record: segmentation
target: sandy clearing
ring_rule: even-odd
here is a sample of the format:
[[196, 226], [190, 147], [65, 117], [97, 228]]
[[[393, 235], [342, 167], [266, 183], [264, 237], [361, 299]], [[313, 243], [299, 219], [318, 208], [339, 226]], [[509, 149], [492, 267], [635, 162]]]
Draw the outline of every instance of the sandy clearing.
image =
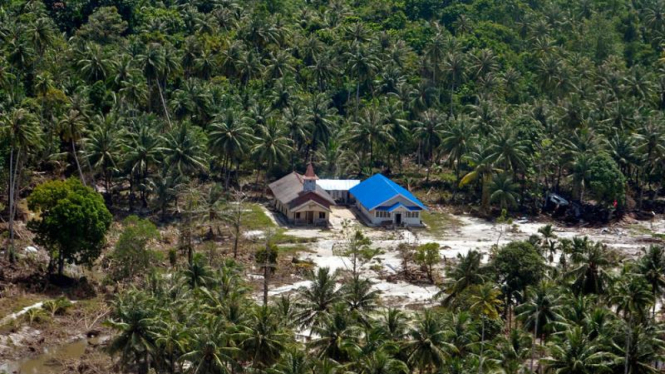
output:
[[[436, 241], [441, 247], [441, 255], [444, 261], [466, 254], [473, 249], [487, 255], [494, 244], [504, 245], [514, 240], [526, 240], [532, 235], [539, 235], [537, 231], [548, 223], [523, 220], [519, 220], [510, 225], [497, 225], [489, 221], [466, 215], [453, 216], [459, 223], [450, 229], [443, 238], [434, 238], [425, 230], [389, 230], [378, 228], [368, 228], [359, 223], [349, 209], [344, 207], [334, 207], [331, 216], [331, 230], [301, 228], [287, 229], [285, 234], [304, 238], [315, 238], [319, 240], [310, 246], [312, 253], [300, 253], [303, 258], [312, 261], [318, 268], [327, 267], [334, 270], [351, 270], [351, 259], [333, 254], [333, 248], [344, 241], [343, 227], [360, 229], [373, 241], [373, 245], [385, 251], [372, 262], [361, 269], [362, 276], [371, 280], [374, 284], [373, 288], [381, 291], [384, 304], [403, 307], [413, 304], [431, 304], [437, 302], [432, 298], [440, 290], [434, 285], [422, 286], [401, 282], [394, 283], [381, 279], [381, 275], [393, 274], [401, 269], [401, 263], [395, 248], [401, 243], [422, 244]], [[648, 244], [651, 235], [644, 232], [665, 233], [665, 221], [661, 218], [651, 223], [647, 222], [640, 222], [629, 224], [618, 224], [605, 228], [568, 227], [552, 223], [557, 238], [572, 238], [576, 236], [586, 236], [593, 241], [599, 241], [628, 255], [633, 255]], [[295, 283], [280, 286], [271, 290], [270, 295], [276, 295], [291, 292], [311, 283], [294, 279]], [[442, 265], [437, 271], [442, 275]], [[560, 255], [555, 254], [555, 262]], [[485, 255], [484, 262], [490, 257]]]

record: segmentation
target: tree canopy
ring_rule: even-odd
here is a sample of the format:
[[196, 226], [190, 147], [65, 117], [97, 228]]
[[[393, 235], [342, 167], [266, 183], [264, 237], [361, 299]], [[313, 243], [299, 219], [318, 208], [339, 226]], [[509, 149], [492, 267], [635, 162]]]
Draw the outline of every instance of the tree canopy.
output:
[[38, 213], [38, 218], [29, 222], [29, 228], [36, 234], [35, 242], [49, 250], [53, 264], [57, 261], [59, 274], [62, 275], [64, 263], [70, 263], [91, 265], [98, 257], [105, 242], [105, 236], [112, 222], [112, 217], [105, 205], [102, 196], [88, 187], [83, 186], [79, 180], [71, 178], [65, 181], [53, 181], [37, 186], [28, 199], [29, 208]]
[[12, 201], [20, 184], [10, 176], [33, 170], [57, 170], [67, 176], [78, 175], [85, 185], [104, 180], [106, 194], [130, 183], [130, 194], [112, 197], [127, 206], [159, 204], [165, 213], [171, 205], [162, 193], [178, 190], [184, 181], [203, 178], [223, 179], [226, 190], [240, 184], [240, 178], [254, 173], [263, 184], [313, 160], [322, 176], [367, 176], [380, 170], [399, 174], [417, 170], [426, 177], [415, 185], [432, 184], [489, 213], [492, 203], [497, 209], [522, 210], [538, 208], [543, 191], [554, 191], [587, 202], [621, 210], [653, 206], [662, 181], [665, 135], [661, 8], [658, 2], [550, 1], [545, 2], [482, 0], [458, 2], [420, 0], [304, 1], [146, 2], [145, 0], [96, 2], [13, 1], [1, 6], [0, 84], [3, 134], [9, 134], [3, 175], [9, 182]]

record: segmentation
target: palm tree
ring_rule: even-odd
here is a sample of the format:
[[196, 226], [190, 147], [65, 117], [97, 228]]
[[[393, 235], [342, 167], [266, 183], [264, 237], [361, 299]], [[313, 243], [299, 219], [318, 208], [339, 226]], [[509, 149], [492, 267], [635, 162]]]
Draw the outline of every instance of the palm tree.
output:
[[302, 106], [298, 104], [285, 108], [283, 116], [283, 120], [293, 147], [291, 154], [291, 169], [295, 171], [295, 157], [298, 152], [302, 150], [305, 143], [310, 135], [307, 127], [305, 114]]
[[312, 327], [312, 332], [317, 338], [312, 341], [308, 346], [319, 359], [327, 358], [342, 363], [349, 361], [353, 355], [358, 349], [357, 342], [359, 331], [347, 314], [344, 305], [336, 304], [330, 314], [324, 315], [320, 325], [316, 325]]
[[606, 287], [610, 278], [608, 271], [615, 263], [614, 255], [606, 246], [601, 243], [590, 243], [586, 242], [581, 248], [574, 251], [571, 257], [572, 263], [575, 268], [570, 270], [565, 276], [574, 278], [572, 286], [576, 293], [593, 294], [602, 294], [606, 292]]
[[491, 74], [497, 69], [498, 65], [497, 58], [494, 53], [491, 49], [484, 48], [471, 55], [472, 59], [472, 65], [471, 67], [475, 76], [479, 80], [486, 77]]
[[419, 315], [409, 333], [411, 339], [405, 344], [405, 349], [408, 354], [407, 362], [411, 368], [417, 368], [422, 371], [429, 370], [442, 366], [448, 354], [448, 350], [455, 348], [445, 339], [445, 330], [438, 315], [432, 310], [427, 309]]
[[479, 251], [471, 250], [466, 255], [458, 254], [456, 263], [453, 267], [446, 269], [446, 280], [440, 296], [446, 295], [442, 302], [444, 306], [449, 306], [454, 303], [457, 298], [466, 290], [470, 287], [485, 283], [487, 279], [482, 271], [481, 262], [483, 256]]
[[55, 34], [52, 21], [49, 17], [38, 17], [34, 22], [32, 22], [28, 30], [28, 38], [39, 56], [40, 60], [42, 59], [47, 48], [53, 45], [55, 39], [54, 34]]
[[405, 313], [399, 309], [395, 308], [387, 308], [377, 322], [377, 327], [381, 332], [384, 337], [394, 342], [402, 341], [407, 333], [409, 319]]
[[247, 89], [249, 81], [261, 75], [262, 70], [263, 68], [260, 60], [256, 53], [252, 51], [248, 51], [241, 54], [239, 61], [237, 63], [239, 76], [244, 88]]
[[8, 141], [10, 147], [9, 164], [9, 176], [8, 180], [9, 184], [8, 193], [9, 219], [8, 225], [9, 233], [8, 247], [6, 250], [6, 255], [7, 259], [13, 259], [14, 247], [14, 221], [16, 214], [16, 201], [18, 197], [20, 189], [20, 181], [21, 173], [28, 152], [39, 144], [39, 140], [40, 130], [37, 119], [32, 113], [23, 108], [15, 108], [11, 111], [0, 115], [0, 129], [4, 138]]
[[202, 222], [208, 224], [208, 237], [213, 239], [215, 228], [220, 236], [221, 234], [218, 224], [226, 219], [226, 212], [224, 208], [224, 203], [226, 202], [223, 197], [221, 185], [213, 184], [204, 193], [200, 202], [200, 214]]
[[215, 280], [211, 269], [205, 265], [204, 261], [198, 257], [194, 258], [190, 251], [189, 257], [189, 264], [182, 272], [184, 283], [191, 289], [196, 289], [202, 287], [212, 287]]
[[[649, 322], [642, 324], [637, 324], [629, 329], [628, 335], [615, 334], [611, 343], [615, 356], [613, 368], [618, 373], [622, 363], [624, 372], [633, 373], [657, 373], [662, 370], [660, 368], [663, 356], [662, 352], [665, 347], [665, 343], [662, 339], [663, 330], [661, 324]], [[617, 331], [625, 327], [620, 324], [615, 324], [610, 328]], [[632, 343], [628, 345], [621, 341], [626, 339]]]
[[371, 50], [367, 48], [362, 44], [358, 43], [354, 43], [352, 46], [350, 51], [345, 53], [347, 68], [352, 76], [355, 76], [356, 80], [356, 106], [355, 110], [357, 115], [359, 110], [360, 96], [360, 86], [368, 81], [369, 79], [374, 73], [377, 68], [377, 62], [376, 57], [372, 54]]
[[7, 58], [7, 62], [15, 68], [16, 73], [14, 74], [18, 82], [19, 72], [28, 72], [34, 61], [34, 51], [20, 34], [24, 31], [22, 27], [18, 27], [11, 32], [17, 34], [8, 39], [6, 44], [8, 53]]
[[151, 167], [158, 164], [162, 153], [161, 142], [162, 138], [160, 138], [147, 122], [139, 121], [133, 131], [128, 132], [123, 143], [124, 163], [129, 174], [130, 184], [130, 198], [133, 199], [135, 187], [138, 187], [141, 192], [144, 205], [147, 205], [147, 200], [146, 193], [148, 185], [148, 180], [149, 172]]
[[591, 160], [591, 156], [585, 153], [578, 153], [575, 157], [572, 163], [572, 172], [571, 177], [577, 191], [580, 202], [584, 203], [585, 188], [589, 181], [590, 174]]
[[481, 336], [481, 348], [479, 360], [479, 374], [482, 374], [482, 369], [485, 364], [483, 360], [484, 359], [485, 335], [485, 325], [487, 319], [496, 320], [499, 316], [498, 309], [502, 303], [500, 298], [501, 292], [494, 284], [489, 283], [485, 283], [482, 285], [473, 287], [469, 300], [471, 304], [469, 310], [473, 313], [480, 316], [482, 321]]
[[319, 268], [314, 276], [310, 279], [312, 283], [308, 288], [304, 288], [299, 291], [299, 300], [297, 304], [300, 311], [297, 318], [299, 324], [304, 327], [309, 327], [321, 325], [324, 317], [331, 309], [333, 305], [341, 299], [341, 293], [336, 290], [336, 285], [337, 277], [335, 273], [331, 273], [329, 268]]
[[469, 153], [468, 158], [468, 162], [474, 166], [474, 169], [463, 177], [459, 184], [462, 187], [476, 180], [480, 179], [482, 184], [481, 205], [481, 212], [486, 213], [488, 212], [491, 197], [490, 190], [490, 185], [493, 173], [497, 170], [495, 167], [493, 155], [489, 151], [488, 149], [481, 144], [478, 144], [475, 150]]
[[628, 274], [620, 279], [617, 283], [615, 291], [609, 301], [617, 307], [617, 314], [622, 313], [626, 323], [625, 327], [626, 333], [624, 351], [624, 374], [628, 374], [630, 366], [630, 355], [631, 345], [634, 344], [631, 339], [633, 326], [635, 322], [642, 322], [647, 314], [648, 308], [655, 302], [653, 293], [649, 289], [649, 285], [647, 281], [643, 276]]
[[71, 153], [75, 161], [79, 174], [79, 176], [83, 184], [86, 185], [86, 182], [78, 158], [76, 146], [76, 143], [82, 139], [84, 135], [86, 118], [82, 113], [75, 109], [70, 109], [59, 122], [58, 124], [64, 141], [70, 142], [71, 148]]
[[643, 197], [643, 189], [642, 184], [647, 175], [646, 171], [653, 169], [656, 165], [656, 160], [662, 160], [665, 155], [665, 147], [662, 142], [665, 138], [665, 131], [662, 124], [652, 121], [647, 121], [637, 129], [636, 135], [634, 135], [636, 143], [636, 151], [645, 163], [641, 167], [642, 173], [638, 174], [638, 178], [641, 178], [641, 183], [637, 182], [640, 191], [638, 199], [638, 208], [641, 209]]
[[[120, 95], [120, 104], [121, 110], [127, 110], [133, 108], [141, 108], [147, 98], [147, 88], [146, 83], [142, 78], [131, 76], [127, 80], [120, 81], [119, 97]], [[125, 107], [129, 104], [129, 108]]]
[[200, 79], [208, 80], [214, 73], [216, 65], [215, 56], [212, 52], [206, 49], [204, 49], [200, 52], [199, 56], [194, 59], [194, 70]]
[[442, 133], [441, 145], [441, 149], [444, 154], [448, 155], [451, 164], [455, 170], [456, 179], [454, 187], [454, 193], [457, 193], [457, 187], [460, 182], [460, 173], [462, 160], [469, 151], [472, 145], [473, 130], [473, 126], [470, 125], [468, 117], [464, 116], [460, 116], [451, 123]]
[[[160, 82], [163, 77], [167, 66], [166, 59], [167, 54], [162, 46], [156, 43], [151, 43], [137, 59], [142, 67], [143, 73], [147, 81], [149, 86], [156, 86], [159, 94], [159, 98], [163, 107], [164, 114], [170, 127], [171, 123], [169, 114], [165, 99]], [[152, 88], [147, 92], [149, 92], [148, 105], [151, 109], [153, 102], [152, 97]]]
[[307, 67], [312, 73], [315, 80], [316, 80], [319, 91], [322, 92], [326, 89], [326, 83], [332, 78], [333, 78], [336, 72], [335, 60], [333, 56], [328, 53], [323, 52], [317, 54], [313, 59], [312, 64]]
[[150, 180], [150, 189], [156, 196], [160, 212], [160, 219], [163, 223], [166, 219], [166, 213], [170, 202], [175, 201], [184, 185], [183, 181], [185, 177], [177, 173], [170, 172], [167, 168], [163, 168], [160, 173]]
[[105, 80], [109, 74], [112, 66], [112, 60], [107, 57], [102, 47], [94, 43], [88, 43], [83, 48], [83, 50], [78, 52], [80, 56], [77, 62], [78, 67], [83, 76], [90, 82], [93, 83], [101, 80]]
[[116, 118], [111, 114], [106, 116], [99, 116], [95, 117], [97, 123], [93, 128], [89, 135], [85, 138], [86, 147], [85, 148], [85, 155], [89, 164], [94, 168], [101, 171], [104, 177], [106, 194], [110, 193], [110, 185], [112, 177], [112, 173], [118, 170], [117, 166], [120, 156], [120, 147], [121, 145], [117, 128], [115, 124]]
[[182, 355], [179, 360], [182, 362], [189, 361], [192, 365], [190, 371], [195, 374], [229, 374], [235, 371], [231, 368], [237, 367], [236, 357], [239, 353], [239, 349], [233, 345], [234, 333], [230, 331], [228, 325], [221, 316], [214, 318], [203, 326], [199, 331], [193, 332], [191, 340], [188, 346], [188, 352]]
[[308, 356], [301, 349], [289, 349], [286, 353], [282, 354], [279, 362], [267, 371], [270, 374], [308, 374], [312, 372], [311, 370], [312, 364]]
[[518, 194], [517, 190], [519, 186], [513, 182], [512, 178], [507, 173], [501, 173], [503, 174], [494, 175], [490, 187], [490, 202], [498, 203], [501, 210], [506, 210], [517, 206]]
[[[443, 314], [442, 319], [442, 325], [447, 327], [444, 329], [445, 340], [451, 344], [450, 350], [451, 358], [458, 359], [468, 358], [468, 354], [474, 352], [474, 348], [480, 337], [477, 332], [477, 327], [474, 320], [469, 312], [465, 310], [460, 310], [459, 312], [455, 312]], [[475, 285], [472, 289], [476, 289]]]
[[432, 38], [430, 43], [426, 46], [425, 51], [425, 57], [432, 73], [432, 80], [435, 85], [437, 84], [438, 73], [441, 68], [441, 64], [444, 58], [445, 48], [445, 38], [443, 34], [440, 29], [440, 25], [435, 23], [436, 34]]
[[185, 346], [188, 339], [189, 335], [185, 327], [178, 323], [171, 321], [166, 322], [165, 320], [159, 319], [155, 334], [155, 346], [156, 356], [166, 360], [168, 362], [169, 372], [172, 374], [176, 373], [176, 362], [178, 357], [185, 353]]
[[295, 70], [291, 61], [290, 55], [284, 51], [279, 51], [275, 53], [270, 53], [269, 61], [265, 71], [265, 77], [270, 81], [278, 79], [289, 73], [293, 72]]
[[370, 164], [370, 171], [374, 166], [374, 160], [375, 148], [377, 144], [386, 144], [394, 140], [390, 135], [389, 128], [385, 122], [381, 112], [377, 108], [365, 109], [359, 120], [352, 122], [347, 134], [349, 142], [354, 145], [362, 152], [369, 148]]
[[526, 163], [525, 165], [526, 154], [528, 153], [527, 142], [526, 140], [522, 140], [517, 138], [518, 135], [513, 131], [507, 128], [503, 128], [497, 130], [491, 137], [489, 148], [492, 157], [498, 165], [501, 165], [504, 170], [512, 169], [513, 175], [520, 171], [525, 171]]
[[609, 154], [618, 164], [622, 172], [626, 175], [631, 175], [633, 169], [638, 162], [636, 140], [635, 142], [635, 137], [630, 136], [622, 132], [617, 131], [614, 135], [606, 141], [607, 150]]
[[252, 136], [250, 127], [238, 118], [234, 110], [230, 109], [217, 116], [209, 126], [208, 139], [208, 145], [211, 153], [222, 156], [225, 173], [225, 187], [228, 191], [231, 172], [230, 170], [233, 162], [239, 164], [241, 156], [251, 148], [253, 143], [256, 139]]
[[289, 138], [285, 135], [283, 130], [276, 121], [270, 120], [266, 125], [260, 127], [260, 139], [251, 151], [255, 156], [259, 166], [257, 169], [257, 182], [261, 169], [261, 165], [265, 165], [264, 182], [264, 196], [267, 185], [267, 177], [268, 173], [276, 164], [285, 161], [287, 156], [292, 149]]
[[483, 97], [478, 97], [478, 104], [468, 106], [471, 112], [471, 116], [474, 120], [476, 133], [478, 133], [484, 138], [491, 139], [491, 135], [497, 132], [501, 126], [502, 120], [502, 108], [497, 105], [491, 98]]
[[430, 170], [434, 157], [434, 151], [441, 145], [442, 137], [445, 128], [441, 117], [439, 113], [432, 109], [426, 111], [420, 116], [420, 120], [415, 123], [414, 136], [418, 140], [419, 148], [419, 154], [423, 156], [427, 162], [427, 174], [426, 181], [429, 181]]
[[560, 339], [548, 345], [549, 353], [549, 357], [543, 359], [542, 361], [548, 372], [558, 373], [583, 374], [610, 372], [610, 365], [614, 357], [603, 350], [597, 343], [590, 341], [583, 331], [582, 327], [576, 326], [567, 331]]
[[532, 343], [531, 351], [530, 370], [533, 371], [534, 358], [536, 343], [539, 336], [541, 339], [541, 345], [546, 333], [546, 331], [551, 328], [551, 324], [562, 319], [560, 312], [560, 307], [557, 305], [558, 301], [553, 293], [553, 284], [544, 281], [533, 288], [527, 289], [526, 301], [516, 308], [517, 318], [523, 322], [525, 328], [532, 331], [534, 335]]
[[545, 250], [549, 251], [549, 262], [552, 263], [554, 259], [554, 255], [556, 250], [556, 244], [555, 240], [557, 236], [554, 232], [553, 228], [551, 224], [546, 224], [548, 225], [543, 226], [538, 229], [538, 233], [543, 237], [544, 242]]
[[393, 357], [389, 354], [382, 350], [377, 350], [379, 351], [373, 352], [369, 355], [363, 356], [361, 360], [358, 364], [358, 372], [361, 374], [395, 374], [408, 373], [409, 371], [408, 366], [402, 361]]
[[459, 83], [465, 78], [466, 73], [465, 64], [466, 66], [465, 56], [459, 51], [454, 50], [448, 53], [447, 53], [443, 62], [443, 71], [447, 76], [450, 83], [450, 115], [454, 116], [454, 96], [455, 90]]
[[126, 369], [132, 362], [136, 367], [138, 373], [147, 372], [150, 367], [150, 358], [154, 357], [155, 347], [155, 338], [157, 330], [156, 321], [156, 311], [152, 306], [154, 302], [139, 291], [133, 291], [120, 297], [113, 302], [112, 317], [107, 323], [110, 327], [120, 333], [110, 342], [109, 350], [112, 354], [121, 353], [121, 363]]
[[500, 339], [497, 348], [497, 360], [506, 374], [518, 374], [522, 368], [525, 361], [528, 360], [531, 343], [531, 338], [527, 333], [519, 329], [513, 329], [507, 337]]
[[333, 130], [335, 109], [330, 107], [330, 99], [323, 94], [316, 94], [310, 101], [310, 105], [307, 112], [307, 122], [310, 128], [311, 139], [310, 146], [311, 150], [316, 151], [321, 144], [326, 145], [328, 144]]
[[390, 162], [392, 155], [396, 160], [401, 171], [402, 165], [402, 158], [410, 144], [411, 135], [407, 127], [407, 122], [405, 118], [406, 114], [403, 108], [403, 103], [397, 99], [389, 98], [385, 100], [381, 104], [384, 114], [384, 123], [388, 128], [388, 132], [390, 136], [390, 143], [387, 144], [388, 161]]
[[11, 93], [11, 83], [15, 82], [16, 76], [9, 71], [11, 68], [6, 64], [4, 59], [0, 59], [0, 88], [7, 93]]
[[[647, 249], [642, 248], [643, 255], [638, 262], [638, 270], [644, 277], [650, 285], [654, 300], [658, 301], [665, 290], [665, 249], [660, 246], [651, 245], [647, 251]], [[652, 318], [655, 318], [656, 306], [656, 302], [654, 302], [652, 313]]]
[[200, 170], [206, 170], [206, 160], [207, 156], [204, 145], [205, 137], [199, 129], [185, 123], [176, 127], [163, 137], [163, 148], [164, 160], [168, 166], [174, 168], [181, 174], [186, 175], [189, 173]]
[[372, 312], [377, 308], [377, 304], [379, 300], [380, 291], [376, 290], [372, 290], [372, 282], [368, 279], [362, 279], [359, 275], [355, 275], [349, 282], [344, 284], [340, 290], [344, 296], [344, 301], [347, 307], [348, 312], [350, 312], [361, 322], [368, 324], [368, 314]]
[[266, 306], [254, 308], [249, 324], [245, 330], [239, 334], [241, 342], [240, 347], [243, 352], [252, 363], [252, 367], [260, 369], [268, 367], [278, 360], [286, 345], [288, 334], [282, 330], [280, 323], [274, 310]]
[[274, 309], [277, 316], [279, 322], [284, 328], [288, 329], [292, 329], [296, 327], [296, 316], [298, 311], [295, 304], [295, 298], [290, 294], [286, 295], [280, 295], [274, 302], [272, 306]]

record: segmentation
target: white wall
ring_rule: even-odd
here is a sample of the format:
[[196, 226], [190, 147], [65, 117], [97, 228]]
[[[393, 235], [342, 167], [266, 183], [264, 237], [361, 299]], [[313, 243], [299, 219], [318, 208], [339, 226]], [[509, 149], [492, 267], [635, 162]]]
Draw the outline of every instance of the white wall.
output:
[[[376, 226], [380, 225], [386, 221], [390, 221], [395, 222], [395, 214], [400, 212], [402, 224], [413, 226], [422, 226], [421, 216], [423, 211], [420, 211], [417, 218], [407, 218], [406, 215], [407, 210], [403, 208], [399, 208], [390, 213], [389, 217], [376, 217], [376, 210], [369, 211], [357, 201], [356, 206], [360, 212], [364, 215], [370, 224]], [[414, 204], [409, 200], [401, 196], [397, 196], [381, 205], [383, 207], [388, 207], [393, 205], [398, 202], [408, 206], [413, 206]]]

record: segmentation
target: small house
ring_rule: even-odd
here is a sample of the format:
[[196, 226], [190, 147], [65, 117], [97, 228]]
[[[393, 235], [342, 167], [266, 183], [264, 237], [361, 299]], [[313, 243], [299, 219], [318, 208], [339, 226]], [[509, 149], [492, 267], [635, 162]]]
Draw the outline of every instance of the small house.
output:
[[307, 167], [306, 173], [303, 175], [293, 172], [270, 184], [269, 187], [275, 199], [274, 204], [274, 208], [285, 216], [288, 223], [299, 225], [317, 225], [324, 226], [328, 225], [331, 210], [330, 207], [335, 205], [335, 201], [324, 189], [317, 185], [318, 178], [314, 171], [313, 165], [310, 163]]
[[333, 199], [336, 203], [341, 204], [349, 204], [353, 202], [348, 191], [360, 183], [360, 180], [347, 180], [325, 179], [317, 179], [317, 185], [327, 192]]
[[424, 204], [411, 193], [391, 180], [381, 174], [376, 174], [350, 189], [350, 194], [356, 201], [355, 206], [364, 217], [369, 224], [375, 226], [387, 225], [408, 226], [422, 226], [421, 213], [427, 210]]

